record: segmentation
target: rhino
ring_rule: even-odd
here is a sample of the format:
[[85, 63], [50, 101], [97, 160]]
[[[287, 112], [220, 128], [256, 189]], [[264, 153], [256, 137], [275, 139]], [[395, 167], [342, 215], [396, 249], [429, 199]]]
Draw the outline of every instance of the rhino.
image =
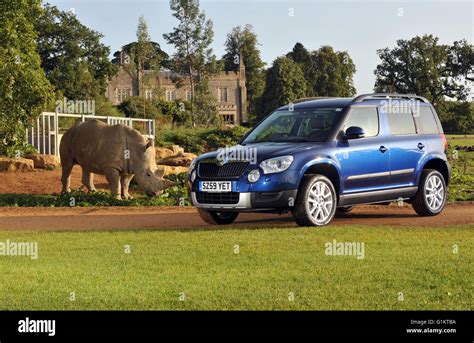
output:
[[70, 175], [73, 167], [76, 163], [82, 167], [82, 183], [90, 192], [96, 190], [93, 183], [93, 174], [105, 175], [112, 195], [118, 199], [131, 199], [129, 192], [130, 181], [134, 178], [139, 187], [149, 196], [156, 196], [161, 194], [164, 190], [178, 184], [163, 178], [163, 172], [157, 169], [155, 158], [155, 153], [152, 140], [147, 140], [136, 130], [121, 124], [110, 126], [96, 119], [78, 123], [66, 131], [60, 142], [60, 155], [62, 170], [62, 193], [70, 193]]

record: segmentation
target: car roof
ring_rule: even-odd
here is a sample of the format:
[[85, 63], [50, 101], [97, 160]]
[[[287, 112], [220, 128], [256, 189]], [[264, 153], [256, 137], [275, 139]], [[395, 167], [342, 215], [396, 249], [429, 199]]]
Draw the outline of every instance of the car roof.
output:
[[[328, 108], [343, 107], [351, 103], [354, 98], [328, 98], [314, 99], [310, 99], [293, 104], [293, 109], [296, 110], [302, 109], [319, 108]], [[277, 109], [279, 110], [288, 110], [291, 104], [288, 104]]]
[[[388, 100], [385, 98], [368, 98], [358, 102], [353, 100], [357, 99], [354, 97], [336, 97], [332, 98], [315, 98], [301, 99], [296, 102], [292, 105], [294, 110], [306, 109], [317, 108], [342, 108], [350, 104], [357, 105], [377, 105], [384, 101]], [[288, 110], [291, 104], [291, 103], [281, 107], [277, 110]], [[420, 102], [419, 105], [422, 106], [432, 106], [427, 102]]]

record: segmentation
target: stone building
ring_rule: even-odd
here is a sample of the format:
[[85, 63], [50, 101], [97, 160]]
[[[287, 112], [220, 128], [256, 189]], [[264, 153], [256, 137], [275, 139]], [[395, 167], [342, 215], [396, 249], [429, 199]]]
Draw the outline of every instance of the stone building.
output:
[[[213, 76], [209, 81], [209, 86], [212, 93], [216, 97], [218, 110], [224, 121], [229, 124], [244, 124], [248, 123], [247, 109], [247, 93], [245, 84], [246, 80], [245, 75], [245, 66], [241, 57], [239, 71], [235, 72], [221, 72], [217, 75]], [[191, 96], [189, 81], [185, 79], [182, 86], [177, 87], [173, 81], [177, 77], [172, 72], [164, 70], [157, 72], [147, 70], [145, 73], [147, 87], [144, 91], [144, 96], [148, 99], [153, 99], [161, 94], [165, 100], [169, 101], [180, 100], [190, 100]], [[106, 96], [114, 105], [118, 105], [130, 96], [139, 96], [138, 79], [125, 68], [121, 57], [117, 74], [109, 81], [106, 92]]]

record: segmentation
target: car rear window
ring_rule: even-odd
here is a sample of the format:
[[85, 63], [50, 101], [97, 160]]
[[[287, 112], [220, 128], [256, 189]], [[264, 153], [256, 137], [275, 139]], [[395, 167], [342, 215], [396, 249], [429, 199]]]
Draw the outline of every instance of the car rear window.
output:
[[414, 113], [414, 117], [416, 125], [417, 131], [420, 134], [435, 134], [439, 133], [439, 129], [435, 119], [434, 114], [430, 107], [426, 106], [421, 106], [419, 110]]
[[416, 134], [415, 124], [413, 117], [411, 113], [407, 111], [408, 112], [388, 112], [387, 115], [388, 122], [390, 129], [391, 134], [396, 135], [401, 135]]

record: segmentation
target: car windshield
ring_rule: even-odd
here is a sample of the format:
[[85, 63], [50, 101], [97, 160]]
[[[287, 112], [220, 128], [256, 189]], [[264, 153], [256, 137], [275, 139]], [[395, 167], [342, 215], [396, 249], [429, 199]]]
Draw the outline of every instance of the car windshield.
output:
[[280, 110], [273, 113], [258, 125], [245, 139], [242, 143], [247, 144], [266, 142], [320, 142], [325, 141], [328, 135], [337, 121], [342, 108], [315, 108], [311, 109], [297, 110], [292, 111], [286, 110]]

